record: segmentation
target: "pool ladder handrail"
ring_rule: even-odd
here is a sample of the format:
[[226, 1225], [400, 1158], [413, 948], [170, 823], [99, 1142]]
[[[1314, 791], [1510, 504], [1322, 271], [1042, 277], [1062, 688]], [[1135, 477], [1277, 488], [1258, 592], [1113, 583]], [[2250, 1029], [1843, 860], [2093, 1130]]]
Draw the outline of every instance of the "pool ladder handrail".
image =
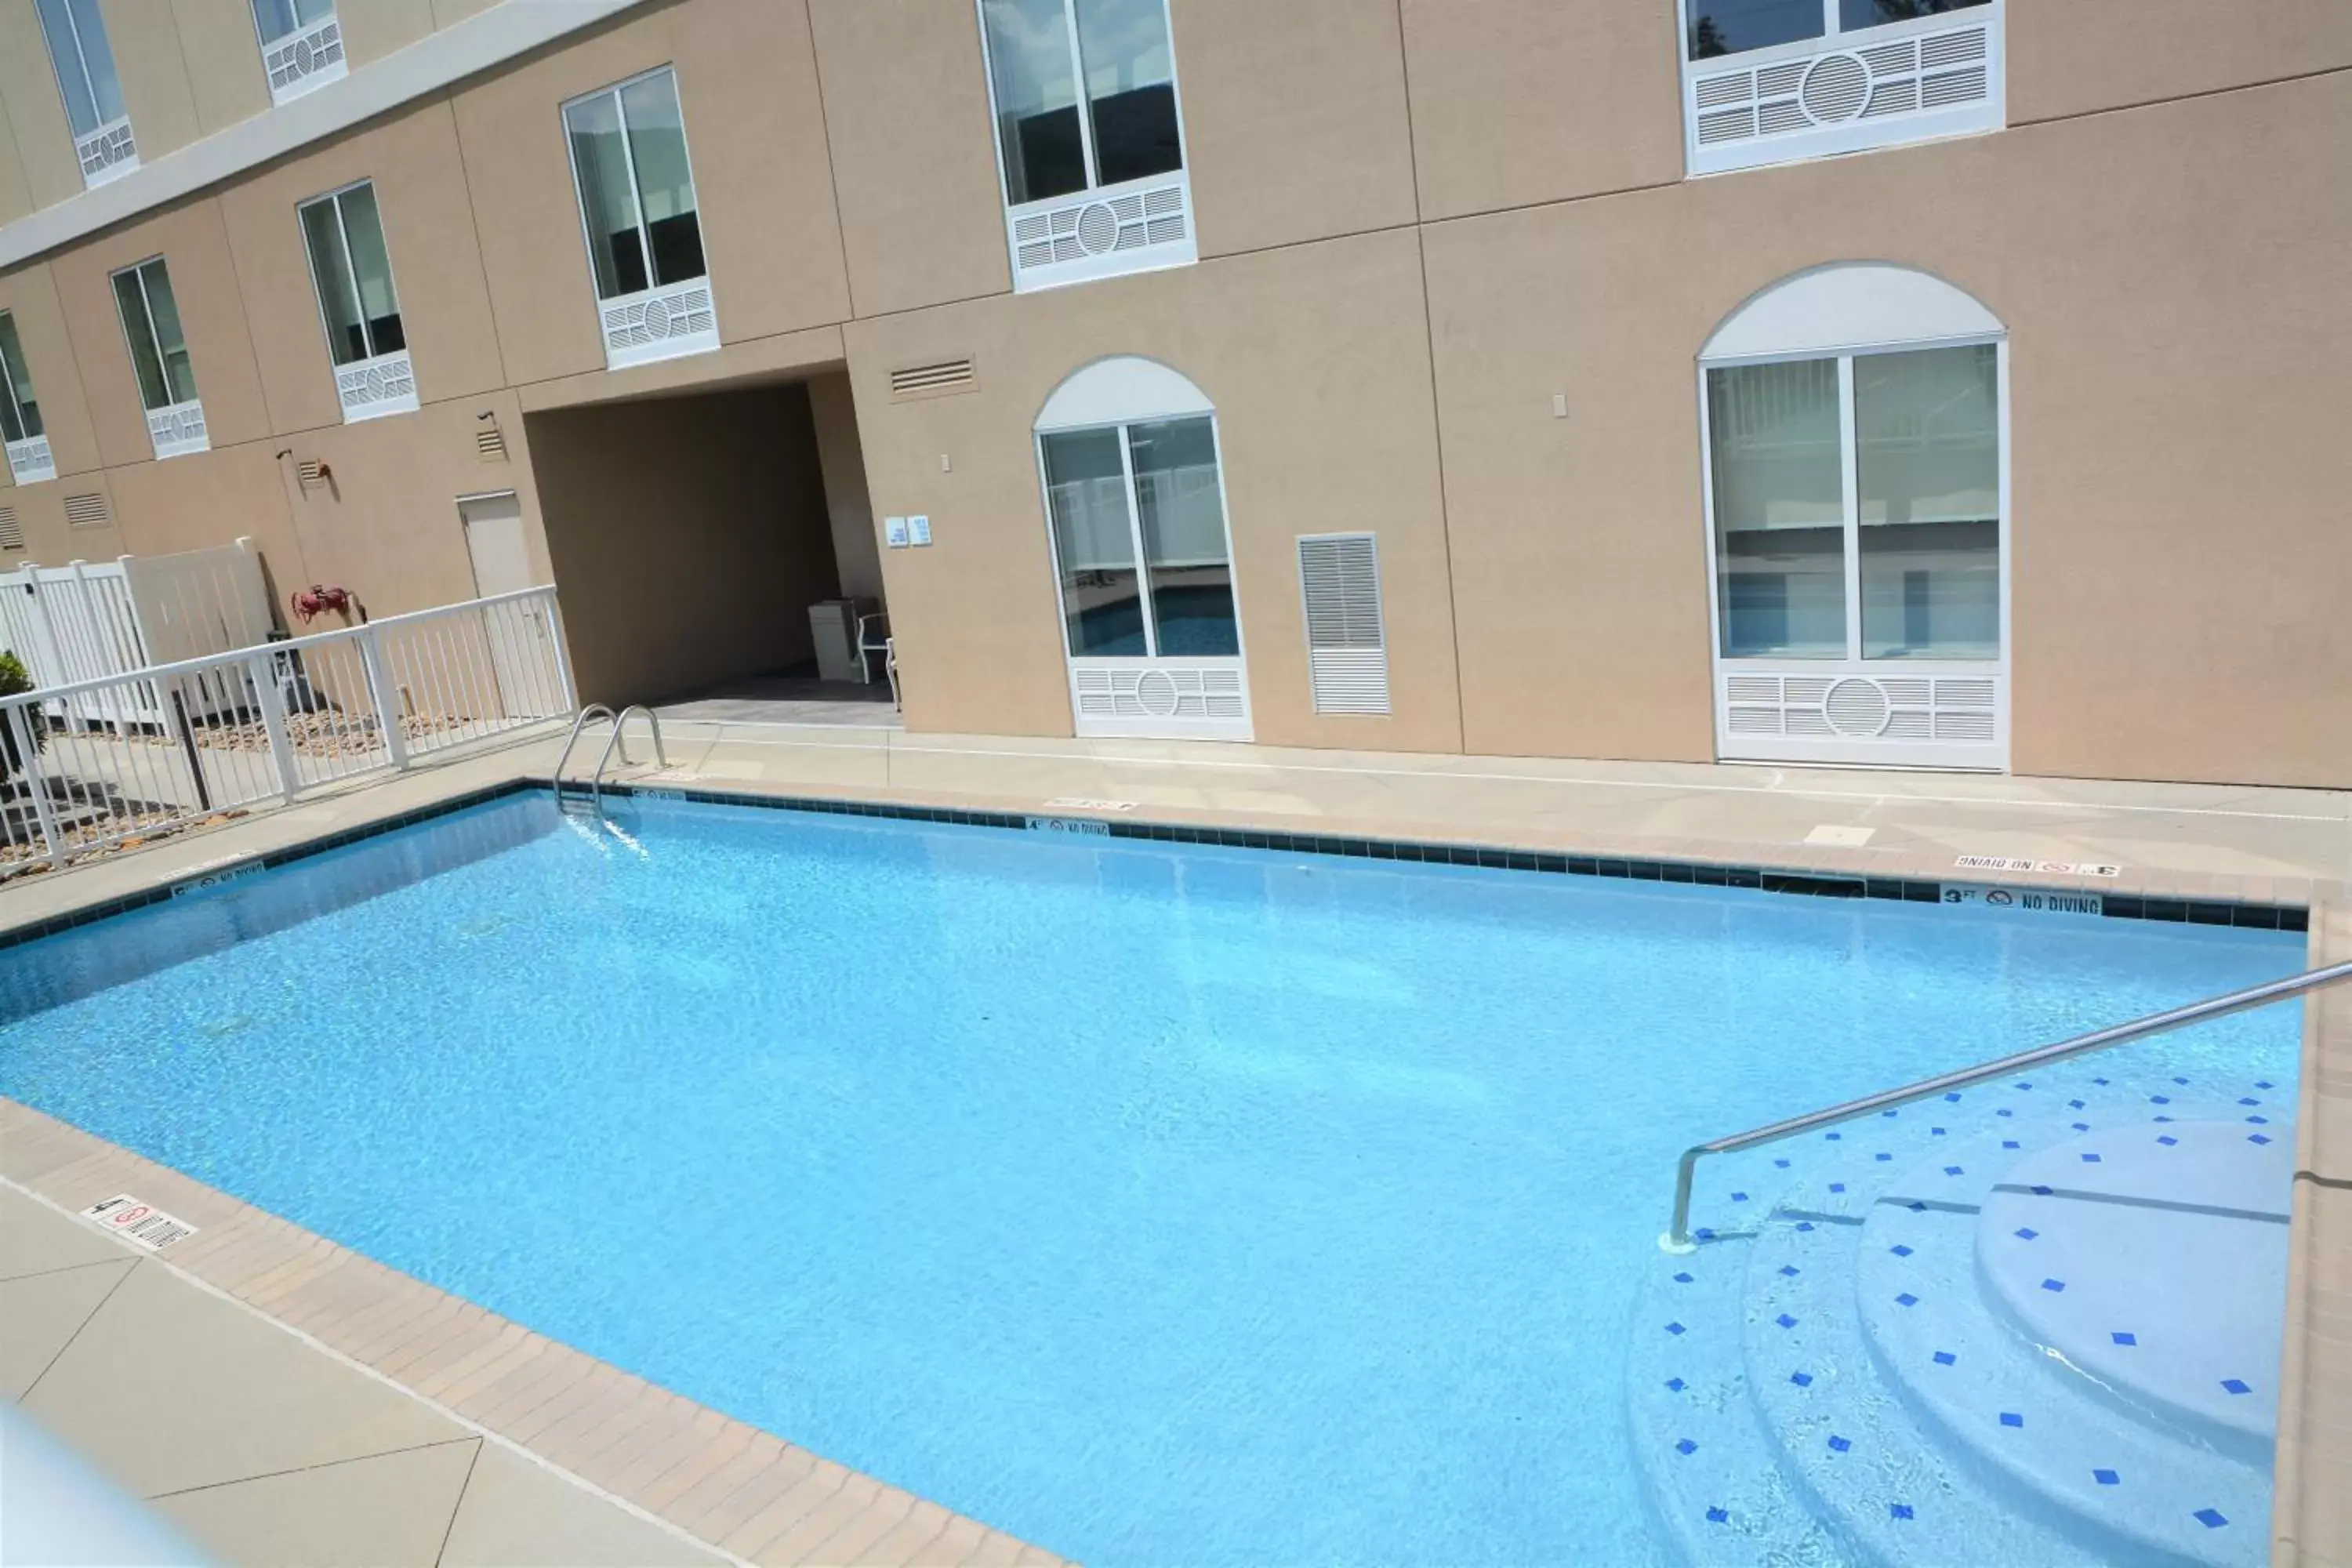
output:
[[598, 702], [583, 706], [577, 714], [551, 774], [552, 786], [560, 805], [564, 791], [563, 770], [584, 727], [596, 718], [615, 719], [614, 710], [607, 704]]
[[657, 716], [647, 705], [632, 704], [623, 708], [614, 721], [614, 729], [592, 777], [590, 788], [592, 805], [601, 810], [601, 786], [603, 778], [617, 747], [622, 765], [631, 765], [625, 740], [625, 724], [631, 714], [643, 714], [650, 730], [656, 763], [665, 770], [668, 765]]
[[1680, 1155], [1671, 1226], [1658, 1242], [1663, 1250], [1679, 1254], [1695, 1250], [1688, 1222], [1696, 1165], [1701, 1156], [1745, 1150], [2030, 1068], [2304, 994], [2352, 978], [2352, 960], [2241, 989], [1966, 1068], [1694, 1146]]

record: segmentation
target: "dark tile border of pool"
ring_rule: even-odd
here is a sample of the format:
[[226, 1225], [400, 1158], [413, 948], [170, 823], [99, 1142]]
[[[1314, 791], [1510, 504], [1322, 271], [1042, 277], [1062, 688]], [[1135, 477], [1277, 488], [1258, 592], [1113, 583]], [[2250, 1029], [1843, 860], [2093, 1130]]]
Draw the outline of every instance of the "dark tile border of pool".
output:
[[[612, 784], [602, 786], [607, 795], [819, 814], [863, 816], [1028, 831], [1035, 819], [1095, 824], [1107, 837], [1360, 858], [1745, 889], [1803, 896], [1940, 904], [1946, 884], [1939, 880], [1851, 875], [1764, 866], [1523, 850], [1447, 843], [1217, 827], [1045, 813], [1017, 813], [793, 795], [740, 793], [675, 785]], [[0, 932], [0, 950], [133, 910], [260, 870], [269, 869], [509, 795], [551, 788], [547, 779], [514, 778], [256, 856], [229, 859], [165, 883]], [[2168, 898], [2068, 888], [2031, 890], [2096, 895], [2105, 917], [2292, 931], [2306, 931], [2309, 912], [2302, 906]]]
[[[1749, 889], [1791, 895], [1942, 903], [1946, 881], [1863, 876], [1764, 866], [1521, 850], [1447, 843], [1215, 827], [1042, 812], [1015, 813], [722, 791], [676, 785], [614, 784], [603, 786], [610, 794], [824, 814], [907, 819], [1026, 831], [1034, 820], [1097, 823], [1108, 837], [1341, 857]], [[2307, 928], [2307, 910], [2302, 906], [2156, 897], [2068, 887], [2030, 891], [2096, 895], [2105, 917], [2301, 932]]]

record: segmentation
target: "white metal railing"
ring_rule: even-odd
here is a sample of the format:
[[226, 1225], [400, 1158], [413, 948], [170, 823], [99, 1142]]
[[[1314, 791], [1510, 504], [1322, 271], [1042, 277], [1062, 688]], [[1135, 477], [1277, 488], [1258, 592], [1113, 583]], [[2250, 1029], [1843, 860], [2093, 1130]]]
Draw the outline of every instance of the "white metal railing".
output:
[[410, 353], [403, 349], [336, 367], [339, 399], [346, 423], [415, 410], [420, 406]]
[[[540, 586], [365, 624], [0, 698], [0, 878], [261, 806], [287, 802], [318, 786], [405, 765], [422, 756], [571, 714], [574, 699], [554, 588]], [[50, 715], [87, 710], [156, 718], [79, 729]]]
[[282, 104], [308, 91], [342, 78], [347, 74], [346, 52], [337, 16], [331, 15], [265, 44], [264, 63], [275, 104]]

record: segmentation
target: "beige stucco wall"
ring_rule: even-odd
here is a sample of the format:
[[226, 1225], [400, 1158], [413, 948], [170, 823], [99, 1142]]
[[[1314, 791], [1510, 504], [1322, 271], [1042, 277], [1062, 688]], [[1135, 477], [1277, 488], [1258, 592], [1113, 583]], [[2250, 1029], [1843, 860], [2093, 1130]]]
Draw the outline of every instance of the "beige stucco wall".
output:
[[[0, 305], [17, 316], [64, 479], [6, 492], [40, 560], [260, 538], [277, 577], [346, 584], [382, 615], [469, 592], [457, 496], [514, 487], [539, 549], [540, 487], [561, 492], [572, 542], [548, 556], [565, 592], [614, 599], [654, 562], [715, 581], [740, 538], [719, 528], [646, 531], [664, 484], [711, 518], [792, 492], [852, 591], [887, 587], [916, 728], [1066, 733], [1071, 721], [1030, 425], [1051, 387], [1096, 356], [1139, 353], [1182, 370], [1217, 403], [1258, 739], [1268, 742], [1701, 760], [1714, 754], [1695, 353], [1726, 311], [1781, 276], [1824, 261], [1885, 258], [1940, 274], [1982, 299], [2012, 332], [2014, 766], [2024, 772], [2352, 784], [2352, 552], [2342, 549], [2340, 409], [2352, 404], [2352, 212], [2336, 149], [2352, 141], [2352, 9], [2338, 0], [2281, 0], [2226, 22], [2192, 0], [2012, 4], [2006, 132], [1700, 181], [1683, 180], [1672, 9], [1589, 0], [1171, 0], [1200, 239], [1200, 266], [1012, 297], [977, 26], [968, 0], [655, 0], [547, 49], [0, 276]], [[668, 62], [677, 70], [725, 349], [714, 354], [606, 374], [560, 119], [561, 100]], [[341, 424], [294, 206], [361, 177], [375, 180], [425, 410], [353, 426]], [[1380, 534], [1395, 714], [1319, 720], [1309, 709], [1293, 542], [1299, 533], [1369, 528]], [[215, 129], [265, 99], [245, 0], [153, 0], [163, 18], [139, 44], [159, 135]], [[153, 463], [106, 273], [158, 251], [168, 257], [216, 451]], [[591, 641], [613, 695], [646, 695], [757, 657], [781, 663], [818, 568], [753, 553], [755, 569], [783, 574], [775, 628], [711, 634], [672, 604], [643, 636]], [[79, 187], [30, 0], [0, 0], [0, 86], [28, 201]], [[477, 12], [486, 0], [345, 0], [355, 61]], [[733, 465], [748, 431], [790, 426], [806, 468], [739, 493], [670, 461], [664, 441]], [[975, 392], [895, 403], [888, 371], [970, 354]], [[660, 395], [814, 378], [809, 412], [774, 416], [797, 391], [709, 404]], [[878, 551], [877, 513], [931, 515], [931, 549]], [[106, 493], [118, 526], [66, 533], [63, 495]], [[471, 439], [485, 412], [500, 420], [516, 461], [481, 466]], [[290, 478], [299, 458], [328, 461], [337, 484], [304, 493]], [[180, 60], [182, 110], [171, 108], [164, 39]]]
[[[1127, 353], [1160, 360], [1190, 377], [1215, 404], [1257, 739], [1265, 742], [1437, 751], [1459, 746], [1447, 582], [1416, 237], [1409, 229], [1282, 249], [1017, 299], [1006, 297], [851, 325], [846, 339], [877, 511], [931, 517], [935, 544], [882, 554], [912, 727], [1067, 734], [1071, 721], [1059, 618], [1032, 432], [1037, 412], [1055, 384], [1096, 358]], [[1310, 710], [1294, 540], [1301, 533], [1366, 529], [1380, 535], [1395, 710], [1393, 718], [1317, 718]], [[967, 354], [984, 369], [977, 393], [892, 403], [887, 368]]]
[[70, 132], [33, 0], [0, 0], [0, 109], [5, 107], [35, 206], [47, 206], [79, 194], [83, 189]]
[[675, 67], [721, 338], [731, 342], [835, 322], [848, 315], [847, 289], [812, 51], [803, 6], [754, 0], [710, 0], [703, 6], [659, 6], [637, 12], [456, 94], [457, 119], [476, 210], [498, 218], [480, 226], [481, 249], [509, 381], [518, 384], [601, 368], [604, 358], [589, 267], [559, 110], [562, 100], [668, 63]]
[[840, 588], [843, 595], [880, 600], [884, 595], [878, 531], [868, 491], [866, 466], [850, 383], [845, 373], [830, 373], [812, 379], [806, 384]]
[[0, 224], [5, 224], [31, 211], [33, 207], [32, 193], [24, 164], [16, 146], [14, 126], [5, 115], [0, 115]]
[[422, 400], [467, 397], [505, 385], [499, 333], [475, 241], [473, 211], [449, 103], [437, 98], [270, 169], [223, 193], [220, 202], [252, 328], [252, 352], [268, 403], [272, 429], [282, 433], [341, 424], [341, 414], [300, 227], [299, 204], [364, 179], [373, 183], [402, 319]]
[[1288, 0], [1273, 7], [1254, 0], [1172, 0], [1171, 26], [1201, 249], [1204, 256], [1258, 249], [1413, 222], [1416, 208], [1398, 14], [1394, 0]]
[[1011, 286], [1005, 232], [976, 10], [932, 0], [810, 0], [852, 295], [858, 313], [872, 315], [1003, 291]]
[[[0, 309], [11, 313], [26, 360], [56, 468], [61, 479], [100, 468], [100, 456], [76, 354], [50, 266], [37, 263], [0, 276]], [[6, 474], [0, 472], [0, 488], [11, 483]], [[29, 493], [37, 493], [47, 486], [25, 487]]]
[[[1706, 758], [1712, 751], [1695, 355], [1715, 324], [1751, 293], [1792, 271], [1840, 258], [1885, 258], [1937, 273], [1981, 299], [2011, 330], [2016, 771], [2340, 784], [2352, 778], [2352, 724], [2326, 721], [2352, 695], [2352, 554], [2316, 521], [2336, 510], [2345, 475], [2330, 434], [2347, 403], [2352, 299], [2342, 287], [2352, 229], [2339, 169], [2290, 153], [2352, 139], [2352, 82], [2337, 77], [2158, 106], [2119, 116], [1434, 226], [1427, 237], [1469, 747], [1474, 751]], [[1553, 393], [1566, 392], [1570, 417], [1552, 418]]]
[[124, 103], [142, 163], [154, 161], [193, 142], [200, 133], [197, 110], [173, 6], [152, 0], [98, 0], [118, 72]]
[[1434, 219], [1680, 181], [1683, 174], [1676, 26], [1672, 4], [1628, 4], [1623, 0], [1402, 0], [1423, 218]]
[[207, 135], [268, 109], [271, 101], [250, 0], [170, 0], [200, 135]]
[[432, 0], [337, 0], [336, 12], [341, 26], [349, 67], [355, 69], [426, 37], [437, 25]]
[[550, 552], [578, 689], [583, 700], [647, 701], [738, 675], [771, 670], [809, 658], [812, 647], [806, 605], [834, 594], [832, 546], [806, 395], [795, 384], [707, 396], [584, 406], [530, 415], [529, 423]]

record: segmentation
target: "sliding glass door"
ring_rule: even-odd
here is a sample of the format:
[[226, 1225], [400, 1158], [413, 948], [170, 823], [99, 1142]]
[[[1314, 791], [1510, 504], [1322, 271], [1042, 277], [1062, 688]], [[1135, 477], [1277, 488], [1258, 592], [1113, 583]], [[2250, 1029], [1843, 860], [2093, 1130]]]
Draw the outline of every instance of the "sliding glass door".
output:
[[1996, 693], [2005, 667], [2003, 343], [1984, 342], [1712, 365], [1704, 370], [1716, 644], [1721, 675], [1718, 747], [1726, 757], [1995, 767], [2006, 728]]

